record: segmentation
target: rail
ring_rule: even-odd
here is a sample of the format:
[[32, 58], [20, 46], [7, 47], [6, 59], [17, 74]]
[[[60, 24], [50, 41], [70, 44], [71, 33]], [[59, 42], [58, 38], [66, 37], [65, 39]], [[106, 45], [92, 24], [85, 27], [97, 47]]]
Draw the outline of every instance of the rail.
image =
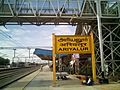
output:
[[7, 86], [8, 85], [17, 80], [35, 71], [39, 69], [41, 67], [39, 66], [34, 66], [32, 67], [26, 67], [20, 68], [8, 69], [0, 70], [0, 89]]

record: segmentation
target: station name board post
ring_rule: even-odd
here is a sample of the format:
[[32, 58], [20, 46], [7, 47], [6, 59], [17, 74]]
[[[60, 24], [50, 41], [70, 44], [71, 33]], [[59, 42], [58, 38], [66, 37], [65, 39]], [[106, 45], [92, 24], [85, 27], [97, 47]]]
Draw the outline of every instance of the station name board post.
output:
[[[85, 36], [75, 35], [57, 35], [53, 34], [53, 58], [54, 60], [55, 58], [54, 57], [56, 54], [71, 54], [75, 53], [84, 54], [91, 54], [92, 58], [92, 66], [93, 80], [96, 81], [96, 68], [95, 64], [94, 49], [94, 44], [93, 35], [91, 31], [90, 35]], [[53, 82], [57, 81], [56, 80], [56, 75], [55, 66], [53, 69]], [[55, 64], [55, 59], [54, 61], [53, 59], [53, 67]]]

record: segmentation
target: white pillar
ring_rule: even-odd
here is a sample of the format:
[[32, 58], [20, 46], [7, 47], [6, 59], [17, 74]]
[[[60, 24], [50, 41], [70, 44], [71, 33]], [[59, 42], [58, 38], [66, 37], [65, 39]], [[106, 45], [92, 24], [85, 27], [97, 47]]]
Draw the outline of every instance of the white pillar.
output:
[[103, 51], [103, 47], [102, 34], [101, 21], [101, 9], [100, 0], [96, 0], [97, 12], [97, 16], [98, 30], [99, 41], [100, 53], [101, 65], [101, 69], [103, 73], [104, 71], [104, 56], [102, 55], [104, 55]]

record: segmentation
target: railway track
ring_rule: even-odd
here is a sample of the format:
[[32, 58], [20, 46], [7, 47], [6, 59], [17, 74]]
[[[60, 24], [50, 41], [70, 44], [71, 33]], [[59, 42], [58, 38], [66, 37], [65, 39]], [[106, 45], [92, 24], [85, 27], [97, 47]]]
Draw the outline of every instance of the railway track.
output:
[[41, 67], [39, 66], [34, 66], [32, 67], [28, 67], [18, 68], [8, 69], [0, 70], [0, 89], [7, 86], [8, 85], [17, 80], [35, 71], [39, 69]]

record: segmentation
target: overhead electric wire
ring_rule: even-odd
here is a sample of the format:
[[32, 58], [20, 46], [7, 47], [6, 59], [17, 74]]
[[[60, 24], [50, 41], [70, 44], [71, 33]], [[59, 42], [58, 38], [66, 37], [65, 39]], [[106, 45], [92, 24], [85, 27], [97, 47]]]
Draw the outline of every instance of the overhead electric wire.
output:
[[[5, 40], [4, 37], [6, 38], [10, 41], [8, 42], [11, 42], [16, 45], [22, 47], [20, 46], [25, 46], [20, 42], [19, 42], [14, 39], [8, 34], [2, 30], [0, 28], [1, 33], [0, 33], [3, 37], [0, 37], [0, 39], [4, 40], [3, 39]], [[21, 53], [20, 52], [20, 54], [21, 54]]]
[[[13, 43], [17, 45], [17, 47], [24, 47], [24, 45], [20, 42], [19, 42], [14, 39], [8, 34], [2, 30], [0, 28], [1, 33], [0, 34], [3, 36], [1, 37], [0, 38], [5, 40], [4, 37], [11, 41]], [[15, 53], [17, 54], [16, 57], [21, 56], [27, 56], [23, 54], [23, 52], [20, 53], [17, 53], [19, 54]], [[26, 52], [26, 51], [27, 50], [23, 51]], [[0, 51], [0, 53], [1, 53], [1, 52]], [[4, 55], [5, 55], [5, 54], [4, 53]], [[6, 55], [7, 55], [7, 54], [6, 53]], [[8, 56], [9, 56], [9, 55], [8, 54]], [[29, 57], [29, 56], [28, 55], [28, 57]]]
[[[9, 39], [11, 38], [13, 41], [13, 38], [7, 34], [1, 30], [0, 31], [2, 31], [4, 33], [1, 33], [2, 35]], [[23, 55], [23, 53], [22, 53], [20, 53], [16, 56]], [[18, 43], [11, 41], [14, 43], [18, 44]], [[15, 41], [15, 40], [14, 39], [14, 41]], [[24, 54], [24, 56], [25, 56], [25, 55]]]
[[5, 41], [1, 36], [0, 37], [0, 41]]
[[9, 56], [5, 53], [0, 52], [0, 54], [4, 54], [1, 56], [0, 57], [7, 56], [7, 57]]
[[0, 30], [2, 33], [1, 34], [10, 40], [15, 44], [18, 46], [25, 46], [23, 45], [22, 44], [22, 43], [17, 41], [14, 39], [9, 35], [2, 30], [0, 28]]
[[[16, 40], [11, 37], [13, 36], [11, 36], [7, 33], [4, 31], [0, 29], [1, 33], [0, 34], [4, 36], [2, 39], [5, 37], [12, 42], [17, 45], [17, 48], [15, 47], [3, 47], [3, 49], [7, 48], [8, 49], [15, 49], [13, 48], [17, 49], [23, 49], [21, 48], [25, 49], [26, 48], [25, 52], [24, 50], [25, 53], [27, 49], [30, 49], [28, 48], [32, 49], [35, 48], [33, 49], [38, 48], [52, 48], [48, 46], [38, 46], [34, 47], [36, 46], [24, 47], [25, 46], [21, 44], [23, 43], [16, 41]], [[21, 52], [22, 53], [17, 53], [19, 54], [15, 53], [17, 54], [16, 57], [21, 56], [19, 55], [25, 56], [28, 54], [24, 55], [23, 52]], [[6, 29], [7, 29], [7, 28], [6, 27]], [[2, 50], [2, 47], [1, 48]]]
[[9, 52], [6, 53], [2, 51], [2, 53], [0, 49], [0, 51], [0, 55], [2, 55], [0, 57], [4, 57], [2, 58], [6, 57], [9, 58], [7, 57], [12, 57], [7, 53]]
[[16, 42], [12, 40], [13, 39], [9, 37], [2, 33], [1, 34], [11, 41], [13, 43], [17, 45], [19, 44], [17, 43]]

